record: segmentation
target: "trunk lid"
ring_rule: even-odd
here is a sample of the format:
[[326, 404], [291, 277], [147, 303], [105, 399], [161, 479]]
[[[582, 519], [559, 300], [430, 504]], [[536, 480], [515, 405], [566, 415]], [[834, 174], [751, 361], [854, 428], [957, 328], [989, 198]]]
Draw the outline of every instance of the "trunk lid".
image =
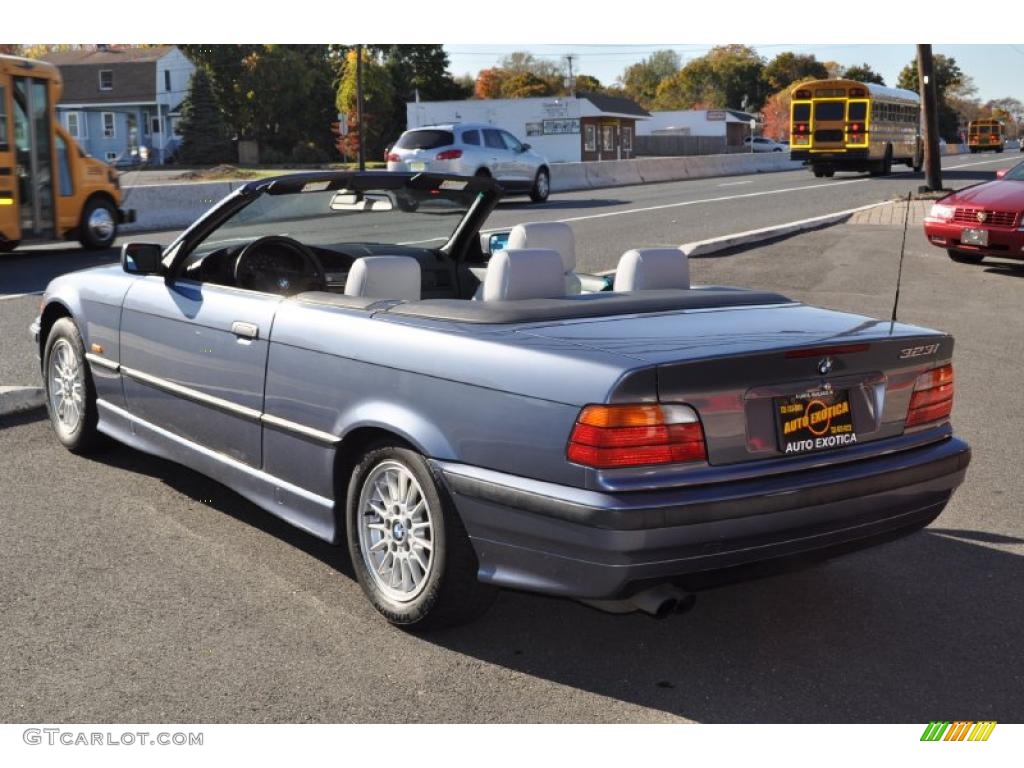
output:
[[[953, 338], [936, 331], [898, 323], [890, 329], [890, 322], [797, 304], [705, 310], [576, 321], [532, 329], [528, 333], [564, 340], [628, 357], [656, 368], [657, 396], [661, 402], [687, 403], [697, 410], [704, 428], [710, 465], [725, 464], [825, 451], [902, 434], [915, 379], [921, 373], [949, 360], [952, 354]], [[803, 415], [817, 422], [796, 423]], [[817, 442], [817, 436], [828, 438], [823, 445]]]

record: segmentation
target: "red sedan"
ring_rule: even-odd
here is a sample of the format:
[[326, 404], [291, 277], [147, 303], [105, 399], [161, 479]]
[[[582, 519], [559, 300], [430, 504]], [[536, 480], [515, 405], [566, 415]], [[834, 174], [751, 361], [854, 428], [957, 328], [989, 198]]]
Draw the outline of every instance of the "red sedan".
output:
[[929, 241], [936, 246], [946, 248], [950, 258], [956, 261], [978, 263], [986, 256], [996, 256], [1015, 259], [1024, 259], [1024, 162], [1010, 169], [998, 171], [995, 180], [961, 190], [939, 200], [932, 207], [924, 221], [925, 234]]

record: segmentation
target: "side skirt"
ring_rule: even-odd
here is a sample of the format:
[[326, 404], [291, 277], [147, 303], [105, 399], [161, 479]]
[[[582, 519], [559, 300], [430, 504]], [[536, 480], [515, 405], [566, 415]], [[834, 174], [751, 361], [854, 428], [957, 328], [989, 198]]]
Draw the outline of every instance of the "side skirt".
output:
[[268, 512], [321, 539], [331, 542], [335, 541], [336, 523], [333, 500], [317, 495], [274, 476], [206, 448], [131, 414], [123, 409], [103, 400], [97, 400], [99, 415], [98, 429], [113, 438], [132, 447], [182, 465], [217, 480]]

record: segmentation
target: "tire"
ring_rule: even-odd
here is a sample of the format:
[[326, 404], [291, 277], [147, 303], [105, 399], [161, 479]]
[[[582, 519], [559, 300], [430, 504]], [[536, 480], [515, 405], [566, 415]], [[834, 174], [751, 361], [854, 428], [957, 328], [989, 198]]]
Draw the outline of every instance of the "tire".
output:
[[947, 249], [947, 253], [950, 259], [959, 263], [976, 264], [981, 263], [984, 258], [984, 254], [972, 252], [957, 251], [953, 249]]
[[882, 160], [876, 162], [874, 166], [868, 173], [872, 176], [887, 176], [891, 174], [892, 170], [892, 160], [893, 154], [891, 145], [886, 145], [885, 153]]
[[69, 451], [78, 454], [87, 454], [103, 448], [107, 441], [97, 430], [98, 416], [95, 387], [85, 356], [84, 342], [74, 321], [66, 317], [57, 320], [52, 327], [46, 341], [43, 361], [44, 388], [48, 413], [57, 438]]
[[14, 251], [20, 244], [20, 240], [0, 240], [0, 253], [8, 253]]
[[813, 169], [813, 173], [816, 178], [821, 178], [825, 176], [825, 175], [824, 171], [817, 169]]
[[[495, 598], [498, 590], [477, 580], [478, 561], [458, 514], [445, 489], [421, 455], [407, 448], [383, 443], [369, 448], [351, 474], [346, 501], [346, 526], [348, 546], [355, 574], [370, 603], [392, 624], [408, 629], [423, 630], [468, 623], [486, 612]], [[414, 508], [410, 514], [407, 502]]]
[[835, 172], [834, 169], [827, 169], [822, 172], [823, 177], [830, 178], [834, 177]]
[[475, 177], [484, 178], [490, 178], [493, 176], [487, 168], [479, 168], [474, 175]]
[[534, 184], [529, 194], [532, 202], [543, 203], [548, 199], [550, 192], [550, 175], [546, 168], [539, 169], [535, 178]]
[[998, 153], [1003, 153], [1004, 149], [1002, 146], [1001, 146], [996, 149], [997, 154]]
[[89, 250], [101, 250], [109, 248], [113, 245], [117, 235], [117, 210], [109, 199], [102, 197], [97, 197], [90, 200], [83, 210], [79, 226], [79, 239], [82, 246]]

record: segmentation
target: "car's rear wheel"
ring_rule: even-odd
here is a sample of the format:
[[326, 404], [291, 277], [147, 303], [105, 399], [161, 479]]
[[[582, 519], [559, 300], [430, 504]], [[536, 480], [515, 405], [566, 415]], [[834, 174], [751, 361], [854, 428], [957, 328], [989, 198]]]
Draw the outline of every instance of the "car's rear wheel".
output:
[[450, 497], [422, 456], [410, 449], [390, 444], [379, 444], [366, 452], [352, 473], [346, 502], [346, 524], [349, 550], [357, 579], [371, 603], [391, 624], [414, 629], [426, 629], [467, 623], [485, 612], [496, 596], [496, 588], [481, 583], [477, 577], [478, 561]]
[[550, 175], [546, 168], [539, 169], [535, 178], [534, 184], [530, 192], [530, 197], [533, 202], [544, 202], [548, 199], [550, 192]]
[[484, 178], [490, 178], [493, 176], [487, 168], [479, 168], [474, 175], [475, 177]]
[[47, 338], [44, 355], [44, 386], [48, 411], [57, 438], [66, 448], [75, 453], [87, 453], [102, 447], [105, 441], [97, 429], [98, 417], [95, 388], [85, 357], [84, 344], [78, 329], [72, 319], [64, 317], [57, 320], [52, 327]]
[[974, 264], [980, 263], [984, 258], [984, 254], [975, 252], [969, 252], [959, 251], [952, 249], [947, 249], [947, 253], [950, 259], [956, 262]]
[[79, 240], [86, 249], [93, 250], [101, 250], [111, 247], [116, 239], [117, 231], [117, 211], [112, 202], [102, 197], [97, 197], [90, 200], [83, 210], [79, 227]]

